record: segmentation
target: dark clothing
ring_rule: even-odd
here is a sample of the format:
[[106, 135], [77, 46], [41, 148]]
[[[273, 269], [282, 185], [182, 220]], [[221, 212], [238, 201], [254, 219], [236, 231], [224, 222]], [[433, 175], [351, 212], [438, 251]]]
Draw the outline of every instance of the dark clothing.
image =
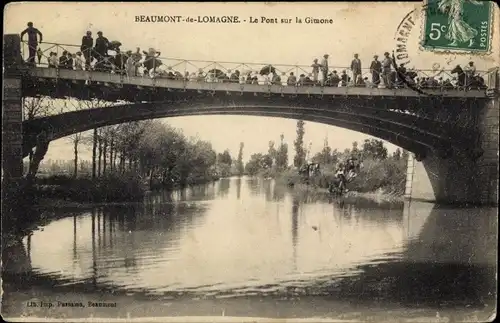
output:
[[349, 84], [350, 79], [348, 75], [346, 74], [341, 74], [341, 78], [342, 86], [347, 86], [348, 82]]
[[36, 28], [32, 27], [28, 27], [23, 31], [21, 33], [21, 41], [25, 34], [28, 34], [28, 44], [38, 44], [37, 34], [40, 38], [40, 42], [42, 42], [43, 36], [41, 32]]
[[115, 55], [114, 62], [115, 67], [117, 70], [116, 72], [119, 74], [124, 74], [125, 70], [124, 65], [125, 67], [126, 58], [124, 55], [119, 52]]
[[66, 69], [68, 65], [66, 64], [68, 64], [68, 60], [66, 56], [61, 56], [59, 59], [59, 68], [64, 69]]
[[92, 48], [94, 44], [93, 38], [90, 36], [85, 35], [82, 38], [81, 48], [80, 48], [85, 59], [85, 68], [86, 70], [90, 70], [90, 69], [92, 58], [91, 54]]
[[333, 74], [332, 76], [331, 74], [330, 81], [330, 86], [334, 87], [338, 87], [338, 85], [340, 82], [340, 78], [337, 74]]
[[380, 76], [382, 72], [382, 65], [380, 61], [376, 60], [372, 61], [370, 69], [370, 70], [372, 74], [372, 82], [374, 85], [378, 85], [380, 82]]
[[90, 36], [83, 36], [82, 38], [81, 47], [81, 51], [83, 52], [87, 50], [89, 50], [93, 47], [94, 43], [93, 38]]
[[109, 40], [105, 37], [98, 37], [95, 42], [95, 51], [103, 57], [98, 58], [96, 59], [103, 60], [101, 59], [105, 56], [107, 56], [107, 52], [109, 45]]
[[351, 63], [351, 68], [353, 75], [353, 80], [355, 85], [358, 85], [359, 79], [360, 74], [361, 76], [361, 61], [358, 59], [353, 59], [353, 61]]
[[35, 58], [37, 50], [38, 42], [37, 36], [41, 37], [40, 38], [40, 42], [42, 42], [43, 36], [41, 32], [36, 28], [32, 27], [28, 27], [28, 28], [21, 32], [21, 41], [25, 34], [28, 34], [28, 46], [29, 54], [28, 61], [31, 65], [35, 65]]
[[72, 57], [68, 57], [66, 61], [66, 67], [67, 69], [71, 69], [72, 71], [73, 67], [73, 64], [74, 62]]

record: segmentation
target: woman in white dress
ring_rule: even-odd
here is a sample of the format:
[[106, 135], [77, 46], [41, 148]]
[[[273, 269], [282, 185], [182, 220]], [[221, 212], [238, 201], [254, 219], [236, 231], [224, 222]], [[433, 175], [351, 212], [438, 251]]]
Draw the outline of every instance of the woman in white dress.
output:
[[469, 48], [473, 43], [473, 39], [477, 36], [478, 32], [475, 28], [472, 27], [464, 21], [462, 16], [463, 12], [463, 6], [465, 1], [467, 1], [475, 5], [482, 5], [482, 3], [475, 0], [440, 0], [438, 4], [438, 10], [444, 13], [448, 13], [448, 30], [445, 36], [446, 39], [453, 41], [448, 45], [456, 46], [460, 43], [469, 42]]

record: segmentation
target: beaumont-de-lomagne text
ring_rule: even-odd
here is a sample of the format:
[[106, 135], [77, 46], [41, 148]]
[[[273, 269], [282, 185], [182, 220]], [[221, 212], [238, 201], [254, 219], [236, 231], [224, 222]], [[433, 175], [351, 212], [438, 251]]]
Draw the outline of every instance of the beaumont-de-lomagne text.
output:
[[290, 24], [294, 23], [307, 24], [333, 24], [333, 19], [324, 17], [270, 17], [264, 16], [254, 17], [252, 16], [244, 18], [237, 16], [193, 16], [171, 15], [135, 15], [135, 22], [142, 23], [205, 23], [237, 24], [243, 23], [258, 24]]

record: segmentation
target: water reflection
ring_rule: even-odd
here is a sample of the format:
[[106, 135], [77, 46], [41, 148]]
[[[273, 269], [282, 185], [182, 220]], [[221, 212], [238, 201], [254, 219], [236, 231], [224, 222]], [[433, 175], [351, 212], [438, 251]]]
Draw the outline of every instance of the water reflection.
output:
[[496, 215], [493, 209], [448, 209], [425, 203], [400, 204], [379, 204], [362, 200], [341, 202], [316, 194], [306, 198], [268, 180], [239, 178], [221, 180], [215, 184], [171, 193], [161, 192], [147, 196], [145, 203], [103, 207], [55, 221], [25, 239], [25, 249], [14, 251], [32, 267], [33, 275], [48, 276], [61, 285], [85, 283], [98, 288], [155, 293], [181, 293], [247, 295], [289, 294], [328, 295], [343, 298], [380, 298], [411, 301], [431, 295], [434, 300], [445, 294], [446, 302], [458, 295], [466, 300], [479, 299], [492, 292], [488, 284], [494, 276], [496, 268], [496, 249], [492, 247], [496, 237]]

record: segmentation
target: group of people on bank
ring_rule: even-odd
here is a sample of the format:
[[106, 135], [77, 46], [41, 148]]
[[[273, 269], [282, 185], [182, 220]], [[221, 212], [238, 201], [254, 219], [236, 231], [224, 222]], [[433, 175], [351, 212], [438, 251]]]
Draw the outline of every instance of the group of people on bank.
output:
[[[339, 72], [329, 67], [329, 55], [325, 54], [321, 60], [314, 59], [310, 73], [302, 73], [297, 76], [294, 72], [286, 73], [280, 72], [271, 65], [265, 67], [260, 71], [250, 71], [242, 72], [238, 70], [225, 72], [218, 69], [212, 69], [207, 72], [200, 68], [197, 72], [183, 72], [175, 71], [171, 68], [159, 68], [165, 66], [159, 58], [161, 53], [152, 48], [147, 51], [142, 51], [138, 47], [134, 53], [130, 50], [121, 52], [121, 42], [108, 40], [101, 31], [97, 31], [97, 38], [93, 38], [91, 31], [87, 31], [81, 41], [80, 50], [74, 53], [64, 50], [59, 57], [57, 53], [51, 51], [47, 57], [47, 65], [52, 68], [79, 70], [91, 70], [114, 73], [130, 76], [144, 76], [154, 78], [160, 78], [173, 79], [194, 82], [225, 82], [247, 84], [269, 84], [295, 86], [317, 86], [340, 87], [348, 86], [365, 87], [378, 87], [383, 84], [387, 88], [397, 88], [411, 86], [422, 88], [450, 88], [465, 87], [481, 89], [485, 88], [484, 79], [476, 73], [476, 69], [472, 61], [464, 69], [458, 65], [451, 71], [457, 77], [439, 76], [418, 77], [417, 71], [406, 68], [404, 64], [396, 65], [395, 58], [385, 51], [383, 59], [379, 60], [378, 55], [374, 55], [368, 71], [363, 73], [362, 63], [358, 54], [354, 54], [350, 67]], [[35, 66], [35, 59], [38, 58], [38, 64], [42, 64], [41, 60], [44, 55], [39, 46], [43, 37], [42, 33], [29, 22], [27, 28], [21, 32], [21, 41], [26, 33], [28, 37], [27, 43], [29, 51], [28, 64]]]
[[[330, 193], [335, 193], [341, 195], [348, 191], [347, 184], [354, 180], [358, 175], [363, 165], [362, 161], [357, 157], [353, 155], [348, 158], [345, 162], [340, 162], [337, 166], [335, 173], [335, 177], [331, 181], [328, 186]], [[309, 163], [301, 166], [298, 170], [299, 175], [308, 182], [310, 178], [320, 175], [321, 171], [320, 168], [320, 164], [316, 163]]]

